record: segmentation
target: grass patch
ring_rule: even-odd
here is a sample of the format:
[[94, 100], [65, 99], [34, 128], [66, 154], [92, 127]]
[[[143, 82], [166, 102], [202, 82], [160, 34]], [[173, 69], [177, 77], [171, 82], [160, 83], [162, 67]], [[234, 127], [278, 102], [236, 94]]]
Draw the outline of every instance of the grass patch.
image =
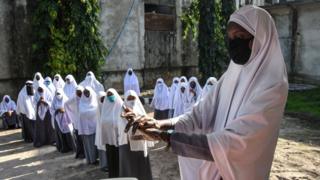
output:
[[298, 92], [289, 92], [288, 98], [286, 106], [286, 112], [303, 113], [309, 114], [313, 116], [320, 117], [320, 87], [314, 89]]

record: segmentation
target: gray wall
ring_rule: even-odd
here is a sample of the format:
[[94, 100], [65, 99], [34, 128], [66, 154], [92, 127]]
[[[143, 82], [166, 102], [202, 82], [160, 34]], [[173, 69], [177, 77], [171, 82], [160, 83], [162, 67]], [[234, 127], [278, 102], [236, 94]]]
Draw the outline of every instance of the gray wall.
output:
[[[291, 6], [282, 5], [278, 5], [265, 7], [271, 14], [275, 21], [279, 35], [281, 46], [283, 53], [287, 66], [291, 81], [303, 82], [315, 84], [320, 84], [320, 34], [320, 2], [315, 3], [303, 3], [291, 4]], [[296, 31], [292, 31], [292, 27], [296, 26]], [[293, 15], [296, 10], [296, 16]]]

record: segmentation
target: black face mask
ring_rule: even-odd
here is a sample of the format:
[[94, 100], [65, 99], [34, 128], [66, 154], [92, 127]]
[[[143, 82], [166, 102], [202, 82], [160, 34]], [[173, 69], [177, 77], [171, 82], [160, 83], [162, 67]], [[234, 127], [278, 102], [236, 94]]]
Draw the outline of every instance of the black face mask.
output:
[[127, 73], [131, 76], [132, 75], [132, 71], [130, 71]]
[[27, 95], [31, 96], [35, 95], [34, 94], [33, 86], [31, 85], [27, 85], [26, 87]]
[[193, 80], [190, 84], [190, 86], [193, 90], [194, 89], [196, 88], [196, 84]]
[[229, 39], [228, 45], [228, 49], [230, 57], [234, 63], [241, 65], [243, 65], [247, 63], [250, 57], [251, 53], [251, 49], [249, 48], [249, 44], [253, 37], [252, 37], [248, 39], [234, 38], [236, 39]]
[[40, 80], [40, 76], [38, 75], [36, 75], [36, 80], [39, 81]]
[[5, 98], [5, 102], [8, 103], [9, 103], [9, 98]]

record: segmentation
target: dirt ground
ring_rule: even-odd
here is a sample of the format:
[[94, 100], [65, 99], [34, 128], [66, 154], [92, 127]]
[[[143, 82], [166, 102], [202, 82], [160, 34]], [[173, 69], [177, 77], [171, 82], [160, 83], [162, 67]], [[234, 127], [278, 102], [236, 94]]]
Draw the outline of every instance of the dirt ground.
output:
[[[86, 165], [85, 160], [75, 160], [72, 153], [62, 154], [56, 151], [55, 147], [51, 146], [47, 146], [36, 149], [30, 144], [24, 143], [21, 139], [21, 132], [19, 128], [14, 130], [0, 131], [0, 179], [30, 179], [34, 180], [53, 179], [98, 179], [107, 178], [107, 173], [100, 171], [99, 167], [91, 165]], [[297, 118], [286, 117], [283, 122], [273, 164], [270, 180], [278, 180], [316, 179], [320, 179], [320, 124]], [[155, 180], [179, 180], [179, 171], [176, 157], [172, 152], [159, 149], [150, 151], [150, 156], [153, 174]], [[162, 147], [166, 144], [161, 143], [156, 148]]]

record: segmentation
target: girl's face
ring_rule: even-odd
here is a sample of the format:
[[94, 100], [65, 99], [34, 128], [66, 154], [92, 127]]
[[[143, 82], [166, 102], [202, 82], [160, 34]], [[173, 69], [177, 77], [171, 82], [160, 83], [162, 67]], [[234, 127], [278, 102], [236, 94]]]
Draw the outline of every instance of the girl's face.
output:
[[87, 98], [90, 97], [90, 91], [86, 89], [85, 89], [83, 93], [85, 97], [86, 96]]
[[134, 101], [136, 99], [135, 96], [128, 95], [130, 96], [127, 97], [127, 101]]

